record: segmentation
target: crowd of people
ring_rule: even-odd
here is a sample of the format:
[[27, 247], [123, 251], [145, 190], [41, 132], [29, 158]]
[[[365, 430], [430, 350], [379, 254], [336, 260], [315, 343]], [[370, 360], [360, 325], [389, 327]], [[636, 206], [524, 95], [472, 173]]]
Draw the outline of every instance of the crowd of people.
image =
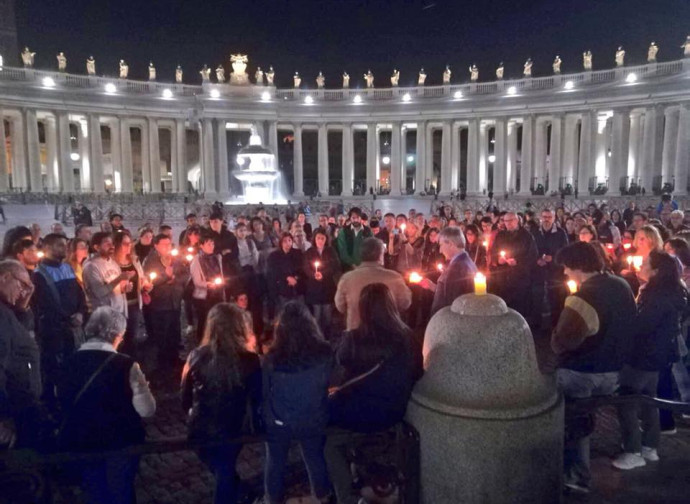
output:
[[[690, 228], [672, 200], [665, 198], [657, 209], [641, 212], [633, 202], [622, 211], [592, 204], [587, 210], [568, 213], [563, 208], [504, 212], [491, 205], [483, 212], [468, 210], [457, 216], [444, 204], [434, 214], [365, 212], [354, 206], [345, 214], [321, 214], [310, 220], [304, 211], [271, 215], [261, 206], [249, 215], [230, 215], [217, 205], [208, 216], [186, 215], [186, 229], [176, 238], [170, 225], [129, 230], [120, 214], [112, 214], [96, 233], [88, 222], [79, 222], [72, 237], [57, 223], [44, 235], [38, 226], [8, 228], [4, 238], [0, 274], [0, 446], [99, 452], [144, 441], [143, 418], [156, 414], [155, 390], [179, 380], [191, 439], [231, 438], [250, 431], [267, 434], [263, 502], [283, 502], [283, 475], [291, 442], [299, 443], [314, 496], [322, 502], [357, 503], [344, 443], [325, 438], [327, 425], [365, 433], [387, 429], [402, 421], [414, 383], [423, 374], [421, 349], [424, 330], [431, 316], [451, 305], [457, 297], [474, 291], [475, 274], [482, 273], [488, 279], [488, 289], [525, 317], [535, 334], [550, 334], [558, 384], [568, 399], [615, 393], [638, 393], [690, 401], [690, 381], [685, 363], [687, 296], [685, 282], [690, 276]], [[619, 409], [624, 452], [612, 462], [621, 471], [658, 460], [659, 434], [676, 432], [672, 415], [630, 405]], [[80, 468], [90, 503], [133, 502], [137, 457], [120, 456]], [[202, 449], [199, 454], [216, 478], [215, 502], [237, 502], [241, 491], [235, 467], [240, 446]], [[565, 486], [586, 493], [589, 483], [589, 447], [587, 435], [565, 445]]]

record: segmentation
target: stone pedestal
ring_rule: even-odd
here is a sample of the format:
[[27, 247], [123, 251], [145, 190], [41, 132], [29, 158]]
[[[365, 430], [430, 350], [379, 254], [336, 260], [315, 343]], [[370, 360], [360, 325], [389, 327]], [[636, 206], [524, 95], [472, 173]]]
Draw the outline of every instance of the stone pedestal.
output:
[[526, 322], [516, 311], [507, 308], [503, 300], [493, 295], [478, 296], [472, 294], [459, 297], [452, 305], [439, 311], [431, 320], [427, 328], [424, 347], [425, 376], [416, 384], [408, 407], [407, 420], [420, 431], [422, 500], [423, 504], [489, 503], [493, 504], [537, 503], [544, 504], [560, 502], [562, 489], [563, 403], [557, 392], [555, 379], [540, 374], [532, 337]]

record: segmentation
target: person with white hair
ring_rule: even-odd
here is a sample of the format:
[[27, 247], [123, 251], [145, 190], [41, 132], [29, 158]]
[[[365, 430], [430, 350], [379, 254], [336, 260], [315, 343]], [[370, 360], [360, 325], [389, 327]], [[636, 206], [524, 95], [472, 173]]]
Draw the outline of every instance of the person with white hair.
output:
[[[150, 417], [155, 413], [156, 403], [145, 377], [138, 364], [129, 356], [117, 353], [116, 348], [122, 340], [126, 327], [126, 318], [122, 313], [108, 306], [101, 306], [94, 311], [85, 327], [87, 340], [71, 358], [65, 367], [65, 377], [58, 389], [58, 396], [63, 407], [64, 419], [58, 437], [58, 442], [61, 449], [73, 451], [102, 451], [119, 449], [143, 442], [145, 438], [145, 432], [141, 417]], [[138, 465], [138, 456], [119, 455], [96, 461], [92, 461], [82, 467], [83, 486], [90, 502], [134, 502], [134, 480]]]
[[672, 235], [676, 235], [683, 231], [686, 231], [690, 229], [688, 226], [684, 224], [684, 212], [680, 210], [675, 210], [670, 213], [668, 228]]

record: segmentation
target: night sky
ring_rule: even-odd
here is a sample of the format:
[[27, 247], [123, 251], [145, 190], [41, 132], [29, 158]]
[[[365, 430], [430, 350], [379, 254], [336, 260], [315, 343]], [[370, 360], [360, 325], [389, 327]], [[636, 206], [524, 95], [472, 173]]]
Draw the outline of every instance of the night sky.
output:
[[400, 86], [416, 84], [417, 73], [422, 65], [428, 74], [427, 85], [439, 84], [446, 62], [452, 66], [454, 83], [469, 81], [468, 66], [474, 62], [480, 67], [480, 80], [492, 80], [498, 62], [504, 60], [506, 78], [521, 76], [523, 62], [530, 56], [534, 61], [534, 76], [551, 74], [551, 63], [557, 53], [563, 58], [563, 73], [581, 70], [583, 50], [593, 51], [595, 69], [614, 67], [614, 50], [621, 44], [627, 51], [626, 64], [644, 64], [648, 44], [653, 40], [660, 46], [659, 61], [681, 58], [680, 46], [690, 32], [690, 0], [421, 0], [319, 0], [256, 0], [250, 1], [202, 0], [17, 0], [16, 8], [19, 43], [37, 52], [36, 67], [56, 69], [56, 52], [66, 52], [69, 72], [85, 73], [84, 60], [92, 53], [96, 59], [98, 74], [116, 76], [118, 59], [123, 58], [130, 64], [130, 78], [146, 79], [148, 60], [154, 61], [160, 81], [172, 81], [176, 64], [184, 66], [186, 83], [200, 83], [199, 69], [205, 63], [214, 68], [222, 62], [229, 76], [229, 53], [248, 53], [252, 78], [256, 66], [274, 65], [278, 87], [292, 87], [292, 74], [298, 70], [303, 78], [303, 87], [316, 88], [314, 79], [320, 69], [325, 73], [327, 87], [340, 87], [343, 69], [351, 75], [351, 87], [363, 87], [362, 74], [371, 67], [378, 87], [387, 87], [394, 66], [401, 70]]

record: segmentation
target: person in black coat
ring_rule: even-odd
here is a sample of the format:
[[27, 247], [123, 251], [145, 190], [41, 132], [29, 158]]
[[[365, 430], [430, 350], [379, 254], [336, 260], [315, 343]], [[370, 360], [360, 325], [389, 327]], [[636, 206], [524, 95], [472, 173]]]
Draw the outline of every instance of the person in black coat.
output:
[[[676, 260], [665, 252], [653, 251], [638, 273], [642, 286], [637, 300], [638, 312], [633, 326], [632, 345], [627, 365], [620, 371], [620, 385], [622, 393], [656, 396], [660, 372], [670, 374], [670, 368], [679, 358], [677, 339], [680, 335], [680, 318], [687, 304], [687, 293], [681, 282]], [[649, 461], [659, 461], [657, 450], [660, 434], [660, 422], [658, 409], [647, 405], [628, 404], [619, 407], [619, 421], [622, 432], [624, 453], [613, 461], [613, 466], [622, 470], [643, 466]]]
[[304, 270], [305, 302], [309, 307], [324, 335], [328, 336], [331, 324], [334, 301], [338, 278], [341, 272], [340, 260], [334, 249], [327, 245], [328, 239], [326, 232], [319, 227], [314, 231], [313, 240], [313, 246], [305, 252], [303, 262]]
[[303, 291], [303, 268], [302, 257], [303, 253], [300, 250], [292, 248], [293, 242], [292, 236], [288, 233], [283, 233], [280, 240], [278, 249], [270, 254], [267, 263], [267, 284], [269, 293], [276, 304], [278, 310], [286, 303], [290, 300], [301, 299]]
[[[221, 303], [214, 306], [209, 312], [205, 331], [200, 345], [190, 353], [182, 375], [181, 393], [183, 410], [188, 413], [189, 438], [195, 440], [207, 440], [235, 437], [248, 430], [257, 430], [259, 426], [258, 412], [261, 399], [261, 371], [259, 359], [256, 353], [256, 339], [250, 328], [250, 319], [247, 313], [235, 305]], [[200, 454], [201, 458], [211, 468], [216, 480], [214, 504], [236, 503], [238, 495], [238, 477], [235, 466], [242, 445], [234, 445], [227, 447], [203, 449]]]
[[[227, 229], [224, 224], [224, 218], [222, 212], [218, 212], [214, 211], [209, 218], [209, 225], [215, 244], [215, 252], [221, 254], [223, 263], [223, 270], [227, 276], [237, 276], [240, 270], [239, 261], [239, 250], [237, 240], [234, 234]], [[230, 292], [227, 294], [231, 295], [234, 293]]]
[[529, 321], [532, 321], [532, 294], [531, 289], [532, 271], [538, 258], [537, 246], [530, 232], [519, 226], [518, 216], [513, 212], [506, 212], [503, 219], [507, 230], [499, 231], [491, 248], [491, 263], [490, 290], [504, 299], [508, 307], [515, 309]]
[[[356, 330], [345, 332], [336, 352], [336, 363], [344, 369], [343, 384], [333, 390], [329, 397], [330, 424], [357, 432], [374, 432], [388, 429], [403, 419], [414, 383], [423, 374], [421, 348], [414, 340], [410, 328], [403, 323], [390, 290], [384, 283], [368, 284], [362, 291], [359, 306], [362, 322]], [[352, 502], [352, 480], [347, 461], [343, 455], [342, 439], [327, 442], [326, 455], [338, 502]]]

